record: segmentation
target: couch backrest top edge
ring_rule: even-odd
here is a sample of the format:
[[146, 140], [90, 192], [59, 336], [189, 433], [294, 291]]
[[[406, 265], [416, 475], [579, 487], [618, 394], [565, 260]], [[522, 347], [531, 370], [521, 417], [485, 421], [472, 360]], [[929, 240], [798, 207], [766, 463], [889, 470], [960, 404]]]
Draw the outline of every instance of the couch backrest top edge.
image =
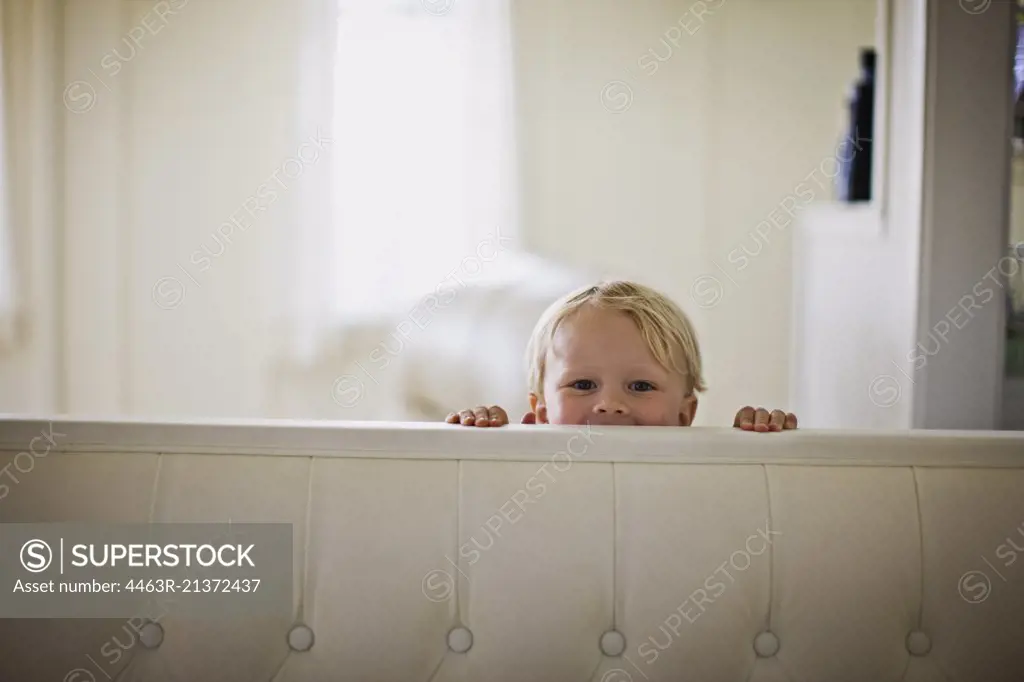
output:
[[780, 433], [753, 433], [719, 427], [666, 428], [539, 426], [512, 425], [498, 429], [462, 427], [439, 423], [413, 422], [343, 422], [279, 420], [216, 420], [164, 421], [137, 419], [0, 417], [0, 451], [13, 452], [111, 452], [334, 457], [388, 459], [544, 461], [636, 462], [733, 464], [812, 464], [858, 466], [927, 466], [1024, 468], [1024, 432], [910, 430], [906, 431], [804, 430]]

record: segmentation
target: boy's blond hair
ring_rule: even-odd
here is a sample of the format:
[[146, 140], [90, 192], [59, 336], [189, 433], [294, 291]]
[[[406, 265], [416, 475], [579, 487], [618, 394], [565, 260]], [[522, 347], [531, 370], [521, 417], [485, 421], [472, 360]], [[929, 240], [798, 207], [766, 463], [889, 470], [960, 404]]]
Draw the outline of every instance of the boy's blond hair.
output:
[[546, 358], [556, 332], [561, 323], [587, 305], [623, 312], [634, 321], [655, 358], [668, 371], [684, 376], [688, 395], [706, 390], [702, 372], [702, 362], [695, 331], [687, 315], [670, 299], [652, 288], [631, 281], [615, 280], [582, 287], [563, 296], [548, 307], [537, 322], [528, 344], [526, 357], [528, 368], [529, 391], [543, 397]]

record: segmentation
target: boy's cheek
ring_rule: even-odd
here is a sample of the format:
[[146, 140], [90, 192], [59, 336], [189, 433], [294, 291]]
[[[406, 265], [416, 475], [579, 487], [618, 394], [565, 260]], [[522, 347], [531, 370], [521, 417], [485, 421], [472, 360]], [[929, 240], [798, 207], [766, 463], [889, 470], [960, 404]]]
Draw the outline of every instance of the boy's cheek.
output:
[[583, 395], [573, 395], [567, 392], [555, 392], [546, 404], [541, 407], [544, 411], [544, 420], [540, 419], [540, 410], [538, 410], [538, 423], [545, 423], [555, 425], [565, 425], [576, 426], [588, 423], [592, 416], [593, 398]]
[[683, 404], [680, 411], [680, 417], [681, 425], [686, 426], [691, 426], [695, 418], [698, 405], [698, 399], [694, 396], [689, 396], [683, 399]]
[[566, 405], [557, 398], [549, 403], [541, 405], [537, 411], [538, 423], [557, 425], [571, 425], [579, 423], [576, 420], [578, 410], [571, 405]]

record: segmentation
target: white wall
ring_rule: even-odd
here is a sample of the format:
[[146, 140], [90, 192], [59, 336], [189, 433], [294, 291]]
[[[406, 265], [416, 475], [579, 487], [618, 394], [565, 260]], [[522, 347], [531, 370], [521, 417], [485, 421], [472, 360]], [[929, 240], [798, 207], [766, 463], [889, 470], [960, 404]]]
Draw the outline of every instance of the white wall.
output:
[[[698, 412], [698, 424], [730, 424], [735, 411], [747, 403], [781, 407], [789, 405], [791, 231], [786, 228], [764, 231], [763, 222], [780, 214], [779, 205], [834, 153], [842, 129], [843, 101], [858, 72], [858, 47], [874, 45], [875, 0], [781, 0], [669, 1], [625, 3], [614, 0], [529, 0], [518, 3], [518, 28], [529, 32], [520, 55], [527, 242], [542, 253], [584, 265], [593, 263], [666, 289], [692, 314], [699, 331], [710, 389]], [[829, 189], [811, 184], [815, 201], [830, 198]]]
[[[665, 289], [691, 312], [699, 328], [711, 390], [702, 403], [697, 423], [726, 424], [741, 405], [789, 406], [791, 231], [753, 232], [834, 149], [841, 130], [843, 98], [857, 73], [857, 48], [874, 42], [875, 0], [724, 0], [623, 3], [616, 0], [521, 0], [515, 4], [525, 246], [548, 257], [642, 279]], [[32, 372], [6, 375], [0, 390], [0, 409], [173, 416], [265, 416], [273, 399], [276, 281], [282, 265], [278, 241], [292, 225], [287, 192], [203, 271], [189, 259], [204, 244], [214, 247], [211, 235], [302, 143], [291, 96], [297, 79], [298, 3], [282, 0], [174, 1], [179, 11], [158, 22], [151, 1], [91, 0], [66, 4], [65, 82], [82, 79], [95, 85], [97, 101], [89, 111], [67, 114], [65, 268], [54, 274], [64, 301], [64, 391], [48, 405], [23, 399]], [[123, 38], [145, 20], [157, 33], [146, 31], [130, 60], [110, 56], [131, 54]], [[33, 363], [53, 372], [54, 360], [40, 356]], [[737, 257], [744, 244], [750, 255], [741, 269]]]

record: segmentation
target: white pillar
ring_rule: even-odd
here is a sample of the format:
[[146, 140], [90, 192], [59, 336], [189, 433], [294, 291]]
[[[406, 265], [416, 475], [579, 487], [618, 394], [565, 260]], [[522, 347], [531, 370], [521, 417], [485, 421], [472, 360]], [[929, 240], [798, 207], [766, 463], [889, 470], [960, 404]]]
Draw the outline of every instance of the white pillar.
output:
[[912, 423], [914, 428], [995, 429], [1001, 426], [1005, 332], [1005, 276], [998, 271], [1017, 266], [1005, 258], [1008, 240], [1013, 88], [1012, 66], [1016, 40], [1015, 3], [986, 0], [931, 0], [928, 4], [928, 91], [926, 107], [923, 206], [916, 346], [913, 361], [916, 386]]

